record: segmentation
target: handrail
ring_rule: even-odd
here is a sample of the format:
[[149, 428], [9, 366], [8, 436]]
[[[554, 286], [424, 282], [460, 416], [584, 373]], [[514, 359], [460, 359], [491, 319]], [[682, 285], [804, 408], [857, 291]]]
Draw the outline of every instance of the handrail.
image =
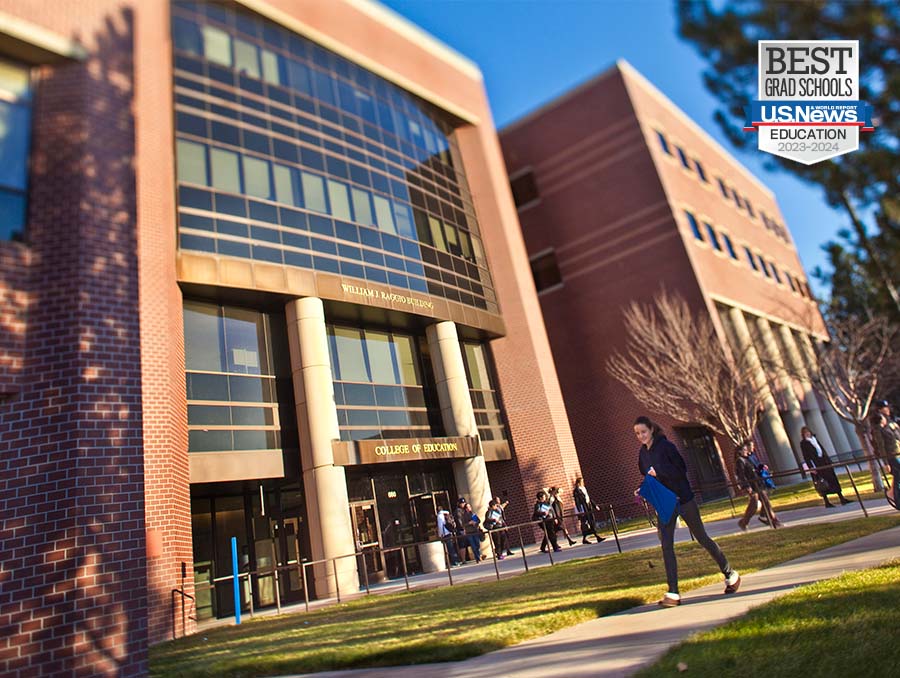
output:
[[173, 641], [177, 638], [176, 626], [175, 594], [179, 594], [181, 598], [182, 625], [181, 625], [183, 637], [185, 634], [186, 622], [189, 619], [196, 622], [196, 617], [189, 614], [185, 615], [185, 599], [190, 599], [192, 602], [192, 606], [196, 612], [196, 600], [194, 596], [178, 588], [173, 588], [171, 592], [172, 624], [172, 629]]

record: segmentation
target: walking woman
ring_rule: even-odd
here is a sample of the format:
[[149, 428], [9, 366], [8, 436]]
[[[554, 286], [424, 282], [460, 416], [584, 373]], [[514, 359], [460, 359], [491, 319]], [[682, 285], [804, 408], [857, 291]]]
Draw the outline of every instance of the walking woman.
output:
[[725, 594], [737, 593], [741, 583], [741, 578], [738, 572], [732, 568], [727, 559], [718, 546], [707, 534], [687, 477], [686, 465], [677, 448], [665, 436], [659, 426], [643, 415], [635, 420], [634, 432], [641, 445], [639, 453], [639, 468], [642, 475], [653, 477], [677, 496], [678, 506], [667, 523], [658, 525], [658, 533], [662, 549], [668, 587], [668, 591], [658, 604], [662, 607], [674, 607], [682, 604], [678, 587], [677, 564], [674, 546], [674, 533], [678, 514], [682, 518], [699, 544], [704, 547], [717, 564], [726, 581]]
[[562, 532], [570, 546], [577, 544], [571, 537], [566, 529], [564, 522], [564, 512], [559, 495], [561, 490], [556, 486], [549, 488], [549, 494], [555, 517], [555, 529]]
[[842, 495], [842, 489], [833, 468], [820, 468], [830, 466], [832, 462], [827, 453], [821, 446], [815, 436], [809, 428], [805, 426], [801, 428], [801, 450], [805, 461], [814, 479], [819, 478], [815, 484], [817, 489], [824, 500], [825, 508], [831, 508], [835, 506], [828, 501], [828, 494], [837, 494], [842, 505], [851, 503]]
[[753, 441], [747, 441], [736, 450], [735, 471], [738, 487], [748, 493], [749, 501], [743, 517], [737, 522], [742, 531], [746, 531], [750, 520], [757, 512], [761, 508], [760, 522], [768, 523], [777, 528], [782, 527], [782, 523], [776, 516], [767, 493], [765, 482], [759, 474], [757, 468], [750, 459], [753, 452]]

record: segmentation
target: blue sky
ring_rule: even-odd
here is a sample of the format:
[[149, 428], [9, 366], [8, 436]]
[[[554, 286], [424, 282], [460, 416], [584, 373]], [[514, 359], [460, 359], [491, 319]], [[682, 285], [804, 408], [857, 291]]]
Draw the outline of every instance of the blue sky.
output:
[[[673, 0], [381, 0], [384, 4], [479, 65], [483, 73], [495, 121], [499, 128], [612, 65], [619, 57], [627, 60], [774, 191], [807, 271], [827, 263], [820, 246], [836, 236], [838, 230], [847, 226], [846, 217], [828, 207], [819, 188], [803, 183], [784, 172], [767, 172], [762, 165], [763, 153], [756, 150], [742, 152], [733, 148], [712, 120], [716, 102], [704, 89], [701, 76], [705, 63], [691, 46], [677, 38]], [[824, 292], [812, 277], [810, 283], [818, 293]]]

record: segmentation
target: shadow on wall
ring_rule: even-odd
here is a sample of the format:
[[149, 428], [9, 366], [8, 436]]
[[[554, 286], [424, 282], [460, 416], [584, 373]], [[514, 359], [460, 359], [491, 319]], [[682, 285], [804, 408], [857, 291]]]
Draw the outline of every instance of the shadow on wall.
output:
[[19, 396], [0, 405], [0, 449], [0, 510], [5, 518], [0, 541], [6, 564], [2, 570], [4, 635], [22, 656], [0, 660], [0, 675], [31, 676], [41, 673], [76, 676], [140, 675], [147, 670], [147, 597], [144, 566], [145, 548], [140, 354], [136, 233], [133, 39], [133, 13], [127, 9], [105, 16], [99, 30], [90, 29], [92, 47], [86, 62], [41, 67], [34, 108], [28, 235], [31, 263], [27, 278], [31, 294], [24, 345], [24, 373]]

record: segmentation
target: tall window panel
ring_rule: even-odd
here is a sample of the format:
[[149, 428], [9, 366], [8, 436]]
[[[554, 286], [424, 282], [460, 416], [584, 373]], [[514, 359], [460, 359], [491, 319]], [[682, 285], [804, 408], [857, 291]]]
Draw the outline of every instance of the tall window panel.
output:
[[176, 141], [180, 248], [323, 271], [441, 297], [495, 313], [499, 311], [481, 240], [480, 232], [450, 118], [435, 107], [353, 63], [304, 38], [233, 4], [177, 1], [172, 6]]
[[284, 327], [281, 318], [253, 310], [186, 300], [184, 307], [185, 358], [189, 437], [189, 451], [193, 453], [252, 450], [283, 449], [282, 433], [286, 432], [286, 447], [296, 448], [296, 430], [287, 354], [284, 344]]
[[0, 59], [0, 240], [23, 241], [25, 236], [27, 191], [32, 108], [32, 92], [28, 66]]
[[344, 326], [328, 325], [328, 331], [331, 363], [341, 436], [342, 440], [354, 440], [444, 436], [437, 398], [428, 361], [426, 345], [420, 338], [402, 333]]
[[501, 414], [501, 403], [494, 384], [493, 371], [489, 354], [484, 345], [476, 342], [461, 342], [461, 345], [470, 392], [480, 437], [484, 441], [508, 440], [508, 432]]

